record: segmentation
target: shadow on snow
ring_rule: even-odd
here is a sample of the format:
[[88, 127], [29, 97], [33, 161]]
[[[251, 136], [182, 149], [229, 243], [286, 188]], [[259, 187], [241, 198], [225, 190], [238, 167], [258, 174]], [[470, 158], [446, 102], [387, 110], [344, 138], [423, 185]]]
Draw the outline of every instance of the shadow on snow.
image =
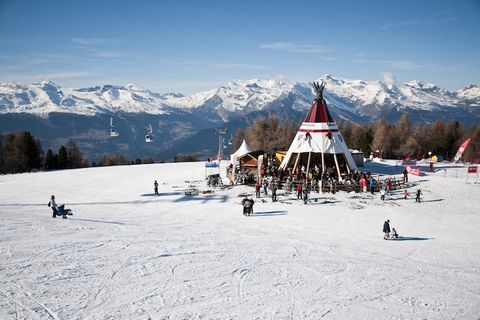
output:
[[397, 237], [399, 238], [392, 239], [390, 240], [399, 241], [417, 241], [428, 240], [432, 240], [436, 238], [415, 237], [401, 236]]
[[261, 212], [255, 212], [249, 217], [253, 217], [257, 216], [259, 217], [266, 216], [277, 216], [286, 215], [288, 211], [265, 211]]
[[69, 218], [67, 219], [70, 220], [80, 221], [89, 222], [102, 223], [111, 224], [122, 225], [126, 225], [128, 224], [120, 222], [106, 221], [99, 220], [87, 219]]

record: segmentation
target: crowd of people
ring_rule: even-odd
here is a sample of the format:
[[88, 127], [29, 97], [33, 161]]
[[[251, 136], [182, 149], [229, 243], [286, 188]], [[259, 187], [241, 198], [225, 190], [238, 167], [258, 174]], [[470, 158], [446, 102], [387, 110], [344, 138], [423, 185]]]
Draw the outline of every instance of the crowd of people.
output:
[[[238, 169], [236, 171], [236, 183], [254, 185], [256, 198], [271, 197], [271, 201], [275, 203], [278, 199], [276, 194], [279, 189], [286, 191], [286, 194], [294, 194], [297, 200], [300, 200], [307, 204], [312, 192], [322, 193], [329, 192], [333, 194], [340, 190], [363, 192], [374, 194], [378, 192], [381, 200], [391, 199], [394, 190], [398, 188], [403, 184], [408, 182], [408, 172], [405, 167], [402, 178], [397, 178], [389, 177], [382, 179], [373, 176], [371, 172], [367, 171], [350, 171], [338, 177], [338, 171], [333, 167], [325, 167], [324, 171], [320, 164], [314, 164], [307, 170], [304, 165], [300, 165], [294, 170], [290, 169], [284, 170], [275, 165], [275, 160], [267, 157], [267, 161], [261, 166], [259, 179], [255, 179], [254, 173]], [[421, 198], [421, 191], [419, 188], [415, 194], [415, 199], [418, 203]], [[410, 195], [406, 188], [402, 193], [404, 199], [408, 199]], [[230, 172], [234, 171], [233, 164], [229, 168]]]

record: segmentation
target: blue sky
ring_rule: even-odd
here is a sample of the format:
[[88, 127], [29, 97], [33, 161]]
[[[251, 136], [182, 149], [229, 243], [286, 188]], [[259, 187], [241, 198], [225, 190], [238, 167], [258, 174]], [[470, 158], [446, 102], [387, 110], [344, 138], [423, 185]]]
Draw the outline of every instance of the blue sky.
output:
[[133, 82], [156, 92], [179, 92], [188, 94], [214, 88], [235, 79], [278, 78], [294, 81], [312, 81], [327, 73], [348, 79], [379, 80], [392, 75], [399, 82], [418, 80], [435, 83], [444, 88], [457, 89], [472, 83], [480, 83], [480, 0], [442, 1], [356, 1], [352, 0], [328, 1], [259, 0], [219, 1], [167, 1], [47, 1], [0, 0], [0, 82], [13, 81], [26, 84], [48, 78], [66, 87], [82, 87], [107, 84], [125, 85]]

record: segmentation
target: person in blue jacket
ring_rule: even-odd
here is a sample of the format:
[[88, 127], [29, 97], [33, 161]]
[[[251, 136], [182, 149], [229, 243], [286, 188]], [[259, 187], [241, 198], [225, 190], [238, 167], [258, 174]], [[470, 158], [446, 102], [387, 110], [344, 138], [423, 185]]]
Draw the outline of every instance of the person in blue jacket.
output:
[[371, 177], [370, 180], [369, 185], [371, 193], [374, 194], [375, 186], [375, 181], [373, 177]]

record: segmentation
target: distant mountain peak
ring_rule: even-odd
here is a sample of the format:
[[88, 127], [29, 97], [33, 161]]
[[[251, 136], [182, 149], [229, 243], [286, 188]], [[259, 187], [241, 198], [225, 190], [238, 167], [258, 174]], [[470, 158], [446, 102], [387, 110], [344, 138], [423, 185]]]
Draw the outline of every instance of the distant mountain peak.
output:
[[404, 84], [411, 87], [423, 90], [434, 90], [441, 89], [436, 85], [431, 83], [419, 81], [417, 80], [413, 80], [406, 83]]
[[131, 84], [127, 84], [125, 88], [128, 90], [135, 91], [148, 91], [145, 88], [137, 84], [129, 83]]

